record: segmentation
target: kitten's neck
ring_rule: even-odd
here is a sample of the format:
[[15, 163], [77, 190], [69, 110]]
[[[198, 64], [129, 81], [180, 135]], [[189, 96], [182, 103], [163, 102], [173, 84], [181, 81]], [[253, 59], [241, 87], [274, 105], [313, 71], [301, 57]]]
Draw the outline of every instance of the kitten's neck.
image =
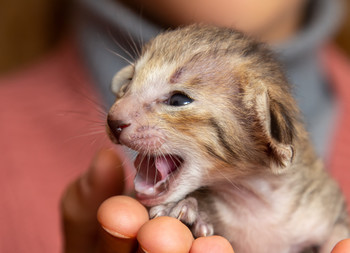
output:
[[255, 176], [238, 180], [220, 184], [217, 184], [209, 188], [213, 194], [218, 200], [218, 201], [223, 203], [241, 208], [247, 207], [253, 211], [258, 207], [268, 207], [276, 204], [276, 199], [283, 198], [283, 191], [280, 190], [286, 187], [286, 183], [284, 179], [280, 175], [272, 176], [267, 177]]

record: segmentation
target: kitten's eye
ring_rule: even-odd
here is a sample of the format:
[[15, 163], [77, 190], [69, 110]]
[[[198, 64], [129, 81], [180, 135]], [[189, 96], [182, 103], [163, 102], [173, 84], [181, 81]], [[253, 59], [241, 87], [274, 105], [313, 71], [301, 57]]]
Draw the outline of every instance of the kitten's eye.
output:
[[176, 93], [172, 95], [168, 101], [167, 104], [173, 106], [183, 106], [189, 104], [193, 102], [193, 99], [192, 99], [186, 95], [182, 93]]

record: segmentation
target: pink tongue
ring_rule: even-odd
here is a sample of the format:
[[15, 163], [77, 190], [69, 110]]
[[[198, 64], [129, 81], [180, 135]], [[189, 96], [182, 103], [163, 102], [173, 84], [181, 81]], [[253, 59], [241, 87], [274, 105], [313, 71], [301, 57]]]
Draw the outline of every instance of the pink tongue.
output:
[[176, 165], [174, 160], [172, 160], [176, 158], [172, 158], [168, 155], [164, 157], [157, 157], [155, 162], [155, 166], [158, 171], [160, 172], [161, 176], [161, 180], [163, 180], [169, 174], [176, 169]]
[[177, 157], [173, 157], [169, 155], [162, 156], [156, 157], [143, 157], [143, 155], [138, 155], [135, 161], [134, 165], [138, 172], [138, 174], [143, 180], [147, 184], [155, 184], [160, 181], [164, 179], [172, 172], [177, 169], [180, 164]]

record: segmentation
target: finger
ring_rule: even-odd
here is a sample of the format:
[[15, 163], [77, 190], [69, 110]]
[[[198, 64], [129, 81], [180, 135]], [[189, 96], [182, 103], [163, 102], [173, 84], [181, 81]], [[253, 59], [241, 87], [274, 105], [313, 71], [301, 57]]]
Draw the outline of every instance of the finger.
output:
[[82, 176], [69, 185], [61, 201], [61, 212], [63, 224], [63, 229], [65, 241], [65, 252], [92, 252], [96, 243], [96, 239], [98, 228], [96, 217], [97, 210], [102, 201], [111, 196], [122, 192], [124, 187], [124, 179], [121, 159], [111, 150], [103, 150], [98, 153], [87, 173]]
[[140, 228], [137, 238], [141, 248], [146, 252], [151, 253], [188, 253], [191, 247], [193, 240], [192, 233], [183, 223], [176, 219], [171, 217], [158, 217], [146, 223]]
[[132, 252], [136, 245], [136, 237], [140, 228], [149, 218], [146, 208], [133, 198], [125, 196], [116, 196], [110, 198], [103, 202], [98, 211], [97, 217], [104, 231], [102, 231], [102, 242], [100, 245], [100, 252], [114, 252], [127, 253]]
[[190, 253], [204, 253], [209, 252], [228, 253], [234, 253], [234, 252], [231, 245], [228, 241], [228, 240], [223, 237], [219, 236], [211, 236], [207, 237], [201, 237], [196, 239], [193, 243], [191, 248]]
[[336, 244], [336, 245], [333, 249], [331, 253], [346, 253], [350, 252], [350, 239], [346, 239], [344, 240], [343, 240]]

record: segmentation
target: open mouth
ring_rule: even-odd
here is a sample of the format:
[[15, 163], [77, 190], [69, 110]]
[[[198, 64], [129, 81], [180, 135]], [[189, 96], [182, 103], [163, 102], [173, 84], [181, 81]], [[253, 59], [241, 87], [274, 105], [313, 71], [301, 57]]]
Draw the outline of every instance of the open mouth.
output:
[[137, 195], [140, 199], [144, 199], [155, 198], [161, 195], [167, 191], [170, 181], [174, 179], [175, 173], [178, 172], [184, 162], [182, 158], [176, 155], [167, 154], [165, 155], [151, 155], [139, 154], [136, 158], [134, 163], [137, 173], [134, 182]]

